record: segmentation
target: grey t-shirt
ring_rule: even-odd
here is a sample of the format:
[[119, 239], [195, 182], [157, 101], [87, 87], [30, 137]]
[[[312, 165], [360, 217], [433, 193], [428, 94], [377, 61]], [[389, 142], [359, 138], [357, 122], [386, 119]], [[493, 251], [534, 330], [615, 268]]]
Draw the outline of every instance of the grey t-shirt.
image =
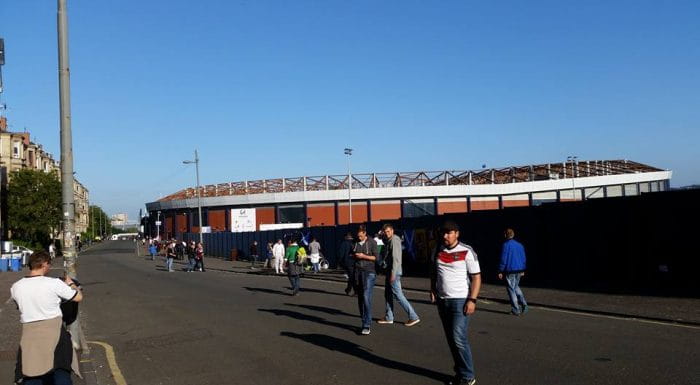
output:
[[316, 241], [309, 243], [309, 249], [311, 254], [317, 254], [320, 252], [321, 248], [320, 244]]

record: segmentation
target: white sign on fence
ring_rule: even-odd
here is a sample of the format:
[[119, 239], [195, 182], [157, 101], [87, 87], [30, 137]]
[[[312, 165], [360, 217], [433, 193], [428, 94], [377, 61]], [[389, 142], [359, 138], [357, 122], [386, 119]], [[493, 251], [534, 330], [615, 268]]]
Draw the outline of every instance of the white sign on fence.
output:
[[256, 209], [252, 208], [246, 209], [231, 209], [231, 232], [252, 232], [256, 231]]

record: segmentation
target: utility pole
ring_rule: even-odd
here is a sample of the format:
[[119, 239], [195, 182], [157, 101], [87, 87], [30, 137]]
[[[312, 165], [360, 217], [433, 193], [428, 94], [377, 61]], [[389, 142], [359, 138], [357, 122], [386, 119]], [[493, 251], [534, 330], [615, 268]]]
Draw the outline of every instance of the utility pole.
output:
[[352, 224], [352, 200], [351, 196], [352, 188], [352, 176], [350, 166], [350, 158], [352, 154], [353, 149], [351, 148], [345, 148], [344, 150], [344, 154], [348, 156], [347, 160], [348, 162], [348, 191], [349, 213], [349, 220], [348, 224]]
[[58, 40], [59, 82], [60, 116], [61, 171], [62, 191], [63, 231], [63, 250], [65, 270], [68, 275], [74, 279], [77, 275], [75, 264], [76, 260], [75, 237], [75, 210], [73, 189], [74, 185], [72, 144], [70, 94], [70, 84], [67, 17], [66, 0], [58, 0], [57, 22]]
[[195, 148], [195, 161], [188, 161], [190, 160], [183, 161], [184, 164], [188, 164], [195, 163], [196, 167], [196, 172], [197, 194], [198, 215], [199, 225], [199, 242], [203, 245], [203, 234], [202, 229], [203, 225], [202, 220], [202, 215], [200, 199], [200, 190], [199, 167], [199, 162], [198, 153]]

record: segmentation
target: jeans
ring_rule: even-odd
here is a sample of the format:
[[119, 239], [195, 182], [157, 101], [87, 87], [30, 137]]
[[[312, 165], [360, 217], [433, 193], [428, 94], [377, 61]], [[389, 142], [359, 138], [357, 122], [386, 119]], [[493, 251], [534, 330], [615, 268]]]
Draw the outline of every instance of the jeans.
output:
[[519, 314], [521, 311], [521, 307], [523, 308], [527, 306], [527, 304], [522, 291], [519, 286], [520, 279], [521, 277], [520, 273], [515, 273], [511, 274], [507, 274], [506, 277], [507, 286], [507, 290], [510, 300], [512, 309], [511, 311], [515, 314]]
[[386, 277], [385, 288], [386, 311], [385, 316], [385, 320], [394, 321], [394, 315], [393, 311], [394, 305], [394, 297], [408, 315], [409, 320], [415, 320], [419, 318], [411, 305], [406, 298], [402, 290], [400, 281], [401, 275], [397, 274], [393, 283], [391, 281], [391, 275], [389, 272]]
[[320, 263], [312, 263], [314, 273], [315, 272], [319, 272], [320, 270]]
[[298, 274], [293, 274], [293, 268], [289, 268], [288, 271], [288, 276], [293, 292], [293, 294], [297, 294], [299, 292], [300, 288], [300, 279]]
[[57, 369], [50, 373], [46, 374], [40, 377], [26, 377], [22, 383], [24, 385], [73, 385], [71, 375], [69, 371], [62, 369]]
[[358, 305], [362, 322], [362, 328], [370, 328], [372, 320], [372, 294], [376, 279], [376, 272], [370, 272], [360, 269], [356, 269], [355, 274], [356, 291], [358, 300]]
[[168, 271], [172, 271], [173, 269], [173, 264], [174, 258], [170, 257], [168, 257], [166, 261], [166, 268]]
[[466, 302], [466, 298], [459, 298], [457, 299], [438, 299], [438, 311], [453, 359], [455, 375], [461, 378], [469, 380], [475, 378], [474, 372], [472, 355], [467, 336], [467, 332], [469, 320], [469, 316], [464, 313], [464, 307]]
[[196, 264], [196, 260], [193, 258], [189, 258], [188, 264], [187, 271], [191, 271], [190, 272], [194, 270]]

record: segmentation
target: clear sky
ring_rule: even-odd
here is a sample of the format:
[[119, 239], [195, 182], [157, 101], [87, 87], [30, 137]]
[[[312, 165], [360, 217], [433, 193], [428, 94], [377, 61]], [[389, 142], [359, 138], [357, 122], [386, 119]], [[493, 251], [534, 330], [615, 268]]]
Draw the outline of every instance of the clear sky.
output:
[[[700, 1], [608, 1], [531, 1], [319, 0], [315, 1], [143, 0], [98, 1], [68, 0], [74, 153], [77, 176], [91, 192], [91, 200], [111, 213], [127, 212], [132, 220], [145, 204], [195, 183], [195, 167], [181, 164], [199, 148], [202, 184], [252, 179], [347, 173], [343, 147], [353, 147], [352, 172], [374, 172], [473, 169], [564, 161], [571, 154], [582, 160], [630, 159], [673, 171], [672, 187], [700, 183]], [[60, 160], [56, 28], [56, 1], [4, 0], [0, 2], [0, 36], [5, 38], [4, 95], [11, 131], [27, 131]]]

